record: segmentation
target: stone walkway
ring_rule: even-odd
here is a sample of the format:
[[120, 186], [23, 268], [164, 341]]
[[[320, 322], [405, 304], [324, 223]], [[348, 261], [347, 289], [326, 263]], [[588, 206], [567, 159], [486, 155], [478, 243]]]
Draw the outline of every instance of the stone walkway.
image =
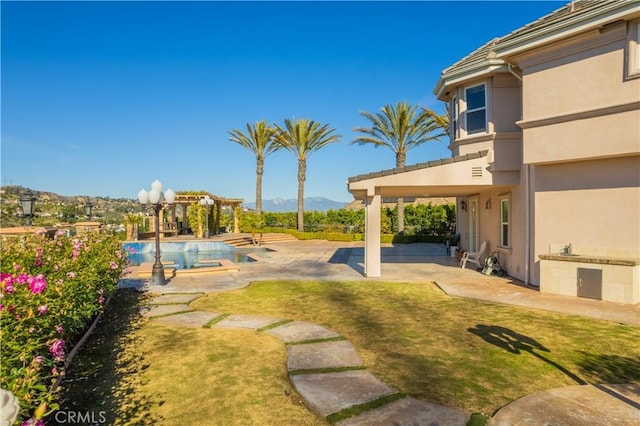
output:
[[324, 418], [340, 412], [345, 409], [389, 397], [390, 402], [337, 423], [344, 426], [367, 425], [430, 425], [453, 426], [466, 425], [471, 415], [463, 411], [428, 403], [409, 397], [398, 396], [396, 391], [376, 378], [366, 369], [352, 344], [336, 332], [325, 327], [305, 322], [253, 315], [225, 315], [218, 313], [197, 311], [189, 309], [189, 303], [203, 295], [203, 293], [165, 294], [153, 299], [143, 314], [153, 321], [170, 326], [224, 328], [243, 328], [258, 332], [264, 332], [280, 339], [287, 346], [287, 368], [290, 381], [305, 403], [313, 412]]

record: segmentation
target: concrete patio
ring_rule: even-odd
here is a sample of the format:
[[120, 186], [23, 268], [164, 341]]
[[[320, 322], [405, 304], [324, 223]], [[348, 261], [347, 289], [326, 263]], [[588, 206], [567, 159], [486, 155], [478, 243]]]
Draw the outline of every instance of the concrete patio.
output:
[[[179, 274], [170, 278], [164, 287], [146, 286], [147, 290], [154, 293], [217, 292], [245, 287], [254, 281], [269, 280], [304, 280], [345, 281], [436, 282], [443, 291], [451, 295], [575, 315], [579, 315], [633, 325], [640, 325], [640, 305], [621, 304], [597, 300], [540, 293], [537, 287], [525, 286], [522, 282], [506, 277], [485, 276], [475, 270], [475, 265], [469, 264], [466, 269], [461, 269], [455, 259], [446, 255], [445, 245], [420, 243], [412, 244], [383, 244], [381, 251], [381, 278], [368, 278], [363, 275], [364, 251], [362, 242], [335, 242], [318, 240], [272, 243], [267, 245], [268, 251], [258, 251], [252, 256], [259, 261], [240, 264], [237, 271], [228, 270], [211, 273]], [[146, 278], [135, 278], [135, 273], [120, 284], [128, 287], [146, 285]]]

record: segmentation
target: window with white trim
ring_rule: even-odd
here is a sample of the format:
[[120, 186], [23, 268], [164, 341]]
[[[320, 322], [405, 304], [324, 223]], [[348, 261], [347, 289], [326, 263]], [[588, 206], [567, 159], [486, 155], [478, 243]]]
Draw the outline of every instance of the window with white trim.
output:
[[634, 71], [639, 72], [640, 72], [640, 20], [633, 22], [634, 27], [635, 25], [635, 31], [634, 35], [636, 40], [632, 40], [635, 42], [635, 52]]
[[451, 105], [450, 109], [451, 115], [451, 132], [452, 132], [450, 137], [452, 141], [456, 139], [457, 135], [458, 125], [459, 109], [458, 107], [457, 96], [454, 96], [451, 101]]
[[471, 134], [485, 132], [487, 131], [486, 100], [486, 85], [481, 83], [480, 85], [469, 87], [465, 89], [465, 99], [466, 103], [465, 120], [465, 128], [467, 134]]
[[510, 229], [510, 202], [509, 197], [504, 197], [500, 199], [500, 246], [505, 247], [509, 247]]
[[626, 53], [627, 71], [627, 77], [636, 78], [640, 77], [640, 19], [635, 21], [629, 22], [628, 29]]

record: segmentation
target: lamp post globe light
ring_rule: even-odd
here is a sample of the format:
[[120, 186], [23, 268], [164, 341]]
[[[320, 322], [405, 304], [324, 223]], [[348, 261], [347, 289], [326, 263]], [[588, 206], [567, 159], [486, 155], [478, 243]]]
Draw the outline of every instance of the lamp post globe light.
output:
[[32, 222], [31, 221], [32, 216], [33, 218], [34, 213], [36, 198], [33, 194], [31, 190], [27, 190], [20, 198], [20, 202], [23, 214], [27, 221], [27, 226], [31, 226]]
[[155, 216], [155, 261], [152, 270], [152, 278], [151, 280], [153, 285], [164, 285], [166, 284], [163, 266], [161, 262], [159, 230], [159, 215], [164, 203], [171, 204], [175, 201], [175, 192], [169, 189], [162, 193], [162, 183], [156, 179], [151, 185], [151, 189], [148, 193], [144, 188], [138, 192], [138, 201], [143, 205], [148, 205], [154, 210]]
[[204, 198], [200, 199], [199, 203], [204, 206], [205, 206], [206, 212], [206, 227], [205, 238], [209, 239], [209, 230], [208, 219], [209, 211], [210, 207], [214, 204], [214, 200], [209, 197], [207, 194]]

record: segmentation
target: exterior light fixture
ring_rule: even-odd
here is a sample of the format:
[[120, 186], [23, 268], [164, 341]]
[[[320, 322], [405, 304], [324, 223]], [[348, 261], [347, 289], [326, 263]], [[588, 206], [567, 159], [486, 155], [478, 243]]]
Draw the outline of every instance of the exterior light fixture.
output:
[[207, 194], [204, 198], [200, 199], [199, 204], [204, 206], [206, 211], [206, 227], [205, 238], [209, 239], [209, 224], [208, 219], [209, 211], [210, 207], [214, 204], [214, 200], [209, 197]]
[[492, 203], [490, 198], [486, 201], [485, 205], [485, 209], [487, 209], [488, 210], [492, 208]]
[[155, 211], [155, 261], [152, 270], [152, 276], [151, 280], [153, 285], [164, 285], [166, 284], [163, 266], [161, 262], [160, 243], [159, 236], [160, 232], [159, 227], [159, 216], [164, 204], [172, 204], [175, 200], [176, 193], [170, 189], [163, 193], [162, 190], [162, 184], [159, 180], [155, 180], [151, 185], [151, 191], [147, 192], [144, 188], [138, 192], [138, 200], [141, 205], [148, 205]]
[[88, 198], [84, 206], [85, 210], [85, 213], [88, 219], [88, 221], [91, 221], [92, 219], [92, 209], [94, 206], [91, 202]]
[[460, 204], [460, 207], [462, 211], [466, 211], [467, 207], [466, 202], [465, 200], [462, 200]]
[[37, 199], [34, 195], [31, 190], [27, 190], [20, 198], [20, 202], [23, 214], [27, 221], [27, 227], [32, 225], [31, 219], [34, 215], [35, 203]]

